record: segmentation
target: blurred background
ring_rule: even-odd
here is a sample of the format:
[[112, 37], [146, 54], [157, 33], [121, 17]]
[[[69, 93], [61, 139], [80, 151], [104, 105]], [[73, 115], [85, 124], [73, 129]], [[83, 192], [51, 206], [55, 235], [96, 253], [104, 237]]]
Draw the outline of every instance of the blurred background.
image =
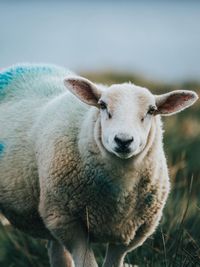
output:
[[[19, 62], [39, 62], [52, 63], [64, 66], [85, 76], [94, 81], [110, 84], [131, 81], [142, 86], [146, 86], [155, 93], [161, 93], [180, 88], [195, 90], [200, 96], [200, 1], [190, 0], [159, 1], [154, 0], [126, 1], [115, 0], [111, 1], [69, 1], [37, 0], [33, 1], [13, 0], [0, 0], [0, 69]], [[155, 234], [140, 248], [129, 254], [126, 260], [129, 263], [136, 264], [140, 267], [196, 267], [200, 266], [200, 152], [200, 106], [198, 101], [194, 106], [178, 115], [164, 118], [164, 127], [165, 131], [164, 144], [167, 156], [172, 186], [170, 196], [167, 203], [162, 221]], [[45, 246], [47, 241], [33, 239], [11, 227], [6, 220], [2, 220], [0, 227], [0, 267], [49, 267]], [[101, 264], [105, 253], [105, 246], [94, 245], [99, 264]]]
[[112, 70], [134, 72], [142, 74], [151, 79], [156, 79], [164, 81], [172, 81], [192, 79], [200, 81], [200, 1], [196, 0], [173, 0], [166, 1], [162, 0], [121, 1], [117, 0], [88, 1], [40, 0], [0, 0], [0, 68], [18, 62], [51, 62], [66, 66], [76, 71], [87, 71]]

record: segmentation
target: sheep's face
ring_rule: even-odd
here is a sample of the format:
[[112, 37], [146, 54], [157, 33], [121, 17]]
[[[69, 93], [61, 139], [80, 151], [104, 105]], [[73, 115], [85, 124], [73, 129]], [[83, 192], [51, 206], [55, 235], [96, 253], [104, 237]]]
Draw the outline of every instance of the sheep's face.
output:
[[143, 150], [146, 144], [153, 120], [153, 113], [156, 108], [155, 97], [146, 89], [129, 84], [124, 84], [120, 85], [113, 85], [103, 92], [98, 102], [99, 102], [101, 122], [101, 137], [104, 147], [110, 152], [121, 158], [129, 158], [138, 154]]
[[84, 102], [90, 105], [96, 106], [100, 110], [99, 114], [101, 127], [101, 142], [105, 149], [119, 157], [125, 159], [138, 155], [145, 148], [149, 136], [150, 130], [155, 120], [155, 115], [170, 115], [178, 112], [193, 104], [198, 98], [197, 94], [191, 91], [181, 90], [173, 91], [169, 93], [161, 95], [153, 95], [148, 89], [134, 85], [130, 83], [113, 85], [107, 88], [100, 86], [94, 84], [88, 80], [80, 77], [69, 77], [65, 79], [65, 86], [75, 95]]

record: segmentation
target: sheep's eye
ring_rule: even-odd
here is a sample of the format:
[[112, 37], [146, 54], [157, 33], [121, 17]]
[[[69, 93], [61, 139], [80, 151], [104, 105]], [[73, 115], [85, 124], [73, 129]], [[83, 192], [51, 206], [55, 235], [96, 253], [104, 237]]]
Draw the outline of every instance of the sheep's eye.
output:
[[107, 104], [101, 100], [100, 99], [99, 104], [100, 109], [104, 110], [107, 109]]
[[112, 117], [112, 116], [108, 111], [108, 116], [110, 120]]
[[156, 107], [154, 106], [150, 106], [148, 112], [147, 113], [151, 115], [153, 115], [155, 113], [156, 109]]
[[111, 119], [112, 117], [111, 113], [110, 113], [107, 108], [107, 104], [103, 101], [101, 100], [100, 99], [99, 104], [100, 109], [105, 110], [107, 111], [108, 118]]

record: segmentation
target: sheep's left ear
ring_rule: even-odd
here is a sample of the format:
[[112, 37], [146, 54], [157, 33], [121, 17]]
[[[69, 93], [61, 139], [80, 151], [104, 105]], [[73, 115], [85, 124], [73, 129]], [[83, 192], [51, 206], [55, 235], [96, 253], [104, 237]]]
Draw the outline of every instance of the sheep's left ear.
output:
[[75, 77], [68, 77], [64, 79], [64, 84], [67, 88], [69, 90], [82, 101], [89, 105], [97, 106], [98, 108], [98, 102], [101, 96], [101, 92], [100, 89], [98, 89], [96, 85], [87, 79], [77, 76], [78, 77], [74, 76]]
[[181, 111], [190, 106], [194, 104], [198, 98], [198, 96], [195, 92], [186, 90], [175, 90], [177, 91], [172, 91], [172, 92], [161, 95], [157, 95], [155, 96], [156, 100], [156, 105], [157, 107], [156, 114], [165, 115], [171, 115]]

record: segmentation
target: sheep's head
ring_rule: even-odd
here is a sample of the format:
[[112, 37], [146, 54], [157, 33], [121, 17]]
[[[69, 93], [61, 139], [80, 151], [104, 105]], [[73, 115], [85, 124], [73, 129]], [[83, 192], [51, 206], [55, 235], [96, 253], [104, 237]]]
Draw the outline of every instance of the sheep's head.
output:
[[67, 77], [64, 82], [67, 88], [76, 96], [81, 100], [89, 105], [97, 107], [100, 111], [99, 113], [101, 125], [101, 142], [105, 149], [119, 157], [126, 159], [139, 154], [145, 148], [148, 138], [150, 130], [157, 115], [169, 115], [174, 114], [192, 105], [198, 98], [197, 94], [193, 91], [179, 90], [160, 95], [154, 95], [147, 89], [130, 83], [120, 84], [115, 84], [105, 89], [100, 86], [94, 84], [90, 81], [81, 77]]

